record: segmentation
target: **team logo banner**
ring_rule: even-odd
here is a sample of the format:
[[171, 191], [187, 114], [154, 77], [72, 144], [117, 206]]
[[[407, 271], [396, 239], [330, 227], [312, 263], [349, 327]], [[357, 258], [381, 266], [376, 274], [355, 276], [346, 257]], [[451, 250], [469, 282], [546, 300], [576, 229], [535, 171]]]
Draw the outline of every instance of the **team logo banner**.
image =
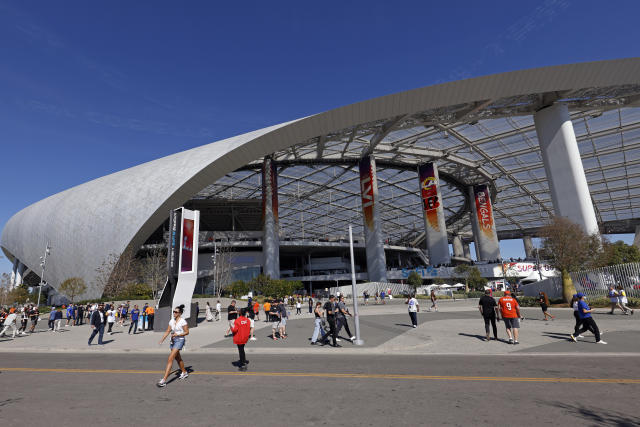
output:
[[492, 209], [489, 189], [487, 185], [483, 184], [481, 185], [477, 185], [473, 187], [478, 223], [481, 230], [487, 238], [493, 239], [495, 234]]
[[418, 166], [418, 172], [419, 176], [422, 202], [427, 225], [436, 231], [440, 231], [438, 219], [438, 209], [440, 206], [440, 202], [438, 196], [438, 184], [433, 163], [428, 163]]
[[375, 199], [374, 201], [375, 194], [373, 185], [375, 180], [374, 172], [370, 156], [366, 156], [360, 160], [359, 164], [360, 180], [360, 185], [362, 201], [362, 207], [366, 226], [370, 231], [374, 231], [374, 207]]
[[182, 250], [181, 267], [180, 272], [191, 272], [193, 269], [194, 241], [194, 220], [185, 218], [183, 221], [183, 228], [181, 250]]
[[266, 212], [266, 201], [269, 196], [268, 192], [270, 192], [271, 202], [271, 209], [273, 214], [273, 218], [276, 223], [278, 222], [278, 196], [277, 173], [276, 164], [270, 159], [269, 159], [263, 163], [262, 172], [262, 215], [263, 221], [264, 223]]

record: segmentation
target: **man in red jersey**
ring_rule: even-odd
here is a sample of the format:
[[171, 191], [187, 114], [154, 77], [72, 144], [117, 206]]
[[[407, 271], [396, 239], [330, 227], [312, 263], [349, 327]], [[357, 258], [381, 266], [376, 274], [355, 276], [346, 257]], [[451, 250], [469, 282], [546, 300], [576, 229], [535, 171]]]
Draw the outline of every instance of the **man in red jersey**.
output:
[[518, 340], [520, 323], [520, 315], [519, 306], [516, 300], [510, 295], [510, 291], [504, 291], [504, 296], [500, 298], [498, 304], [500, 308], [500, 312], [505, 324], [507, 334], [509, 338], [509, 344], [513, 344], [515, 345], [519, 344]]
[[233, 342], [237, 345], [240, 359], [238, 363], [239, 370], [246, 370], [246, 364], [250, 363], [246, 359], [244, 347], [248, 340], [250, 335], [250, 320], [246, 316], [246, 308], [242, 308], [239, 317], [235, 319], [234, 325], [231, 329], [233, 336]]

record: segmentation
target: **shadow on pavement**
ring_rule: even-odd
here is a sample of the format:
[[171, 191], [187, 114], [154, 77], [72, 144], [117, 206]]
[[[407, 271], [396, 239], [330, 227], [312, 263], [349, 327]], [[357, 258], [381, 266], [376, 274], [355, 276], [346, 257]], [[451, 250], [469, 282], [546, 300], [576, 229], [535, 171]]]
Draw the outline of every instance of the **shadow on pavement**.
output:
[[486, 337], [482, 335], [472, 334], [462, 333], [458, 333], [458, 335], [463, 336], [469, 337], [472, 338], [476, 338], [484, 342]]
[[640, 418], [630, 415], [625, 414], [608, 409], [604, 410], [599, 410], [595, 408], [591, 408], [581, 405], [575, 405], [558, 402], [540, 402], [550, 406], [554, 406], [570, 413], [577, 417], [579, 417], [590, 423], [595, 423], [595, 425], [618, 426], [636, 426], [640, 425]]
[[554, 339], [567, 341], [568, 339], [570, 342], [570, 338], [569, 334], [564, 334], [553, 332], [542, 332], [542, 335], [547, 337], [554, 338]]

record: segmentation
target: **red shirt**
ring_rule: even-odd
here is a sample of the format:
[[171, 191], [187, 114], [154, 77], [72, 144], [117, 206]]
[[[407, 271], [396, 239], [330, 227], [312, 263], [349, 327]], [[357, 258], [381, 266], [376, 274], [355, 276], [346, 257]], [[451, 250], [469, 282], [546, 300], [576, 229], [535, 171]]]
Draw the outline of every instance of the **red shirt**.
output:
[[241, 316], [236, 318], [232, 330], [233, 335], [233, 340], [234, 344], [246, 344], [249, 338], [250, 334], [250, 320], [246, 317]]
[[518, 316], [516, 309], [518, 305], [515, 299], [510, 296], [504, 296], [499, 299], [499, 305], [501, 312], [503, 318], [517, 318]]

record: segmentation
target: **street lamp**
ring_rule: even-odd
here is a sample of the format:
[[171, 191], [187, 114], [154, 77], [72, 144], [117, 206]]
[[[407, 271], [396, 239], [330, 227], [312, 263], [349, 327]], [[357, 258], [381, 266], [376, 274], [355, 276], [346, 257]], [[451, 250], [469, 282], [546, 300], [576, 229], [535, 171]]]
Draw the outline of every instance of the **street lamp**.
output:
[[41, 262], [40, 265], [42, 267], [41, 280], [39, 285], [39, 289], [37, 305], [39, 308], [41, 295], [41, 291], [44, 281], [44, 277], [47, 257], [50, 252], [51, 247], [50, 246], [50, 241], [47, 241], [47, 246], [46, 244], [45, 252], [43, 257], [40, 257]]

